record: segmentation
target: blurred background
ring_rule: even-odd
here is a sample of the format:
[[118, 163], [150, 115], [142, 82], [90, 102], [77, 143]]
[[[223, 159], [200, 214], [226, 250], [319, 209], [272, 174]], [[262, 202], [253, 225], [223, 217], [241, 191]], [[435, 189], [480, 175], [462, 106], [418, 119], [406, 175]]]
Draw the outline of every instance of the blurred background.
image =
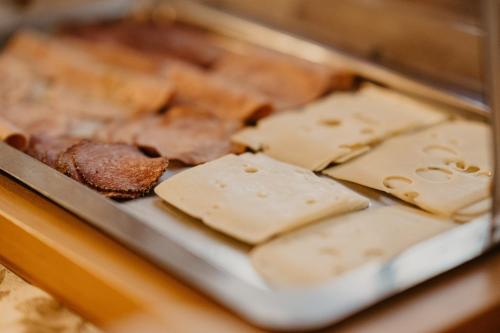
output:
[[[416, 77], [422, 77], [453, 88], [460, 88], [474, 92], [481, 92], [481, 59], [480, 1], [461, 0], [274, 0], [197, 0], [205, 3], [258, 21], [338, 48], [372, 60]], [[75, 5], [80, 6], [122, 4], [135, 2], [124, 0], [0, 0], [0, 28], [13, 23], [24, 12], [40, 17], [40, 12], [48, 10], [67, 10]], [[142, 2], [147, 0], [137, 0], [135, 4]]]

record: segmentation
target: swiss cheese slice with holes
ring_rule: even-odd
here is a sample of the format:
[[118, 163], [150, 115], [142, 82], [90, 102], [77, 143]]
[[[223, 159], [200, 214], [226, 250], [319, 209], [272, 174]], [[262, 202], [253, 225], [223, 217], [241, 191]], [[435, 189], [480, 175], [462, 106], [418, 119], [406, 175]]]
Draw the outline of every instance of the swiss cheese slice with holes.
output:
[[277, 286], [307, 286], [323, 283], [336, 276], [360, 266], [365, 263], [370, 262], [387, 260], [416, 243], [450, 228], [454, 225], [451, 221], [437, 218], [419, 210], [397, 205], [371, 209], [330, 219], [285, 235], [255, 248], [251, 253], [251, 260], [257, 271], [270, 283]]
[[155, 191], [157, 195], [170, 204], [190, 215], [199, 218], [208, 226], [248, 243], [259, 243], [275, 235], [306, 224], [326, 216], [343, 213], [364, 208], [370, 204], [368, 200], [329, 178], [317, 176], [311, 171], [277, 161], [262, 154], [246, 153], [242, 155], [228, 155], [202, 165], [191, 168], [168, 179], [156, 187]]
[[479, 122], [465, 121], [456, 121], [442, 124], [420, 132], [390, 139], [369, 153], [349, 163], [327, 169], [324, 173], [334, 178], [347, 180], [390, 193], [399, 198], [431, 212], [446, 215], [450, 215], [459, 210], [488, 197], [492, 175], [492, 165], [490, 157], [490, 131], [487, 125]]
[[369, 150], [371, 145], [395, 134], [410, 130], [435, 124], [444, 121], [447, 117], [446, 113], [430, 104], [404, 96], [386, 89], [368, 85], [358, 92], [342, 93], [337, 93], [311, 105], [302, 110], [277, 114], [260, 121], [256, 127], [247, 128], [237, 133], [233, 137], [234, 142], [245, 145], [256, 151], [262, 151], [266, 154], [276, 159], [312, 170], [322, 170], [332, 162], [341, 163], [346, 161]]

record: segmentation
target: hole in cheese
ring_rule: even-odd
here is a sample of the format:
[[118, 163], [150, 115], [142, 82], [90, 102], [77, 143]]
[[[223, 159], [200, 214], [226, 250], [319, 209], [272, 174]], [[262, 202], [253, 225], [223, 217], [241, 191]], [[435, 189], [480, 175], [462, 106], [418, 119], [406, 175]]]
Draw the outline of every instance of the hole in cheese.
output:
[[336, 127], [341, 125], [341, 121], [338, 119], [333, 118], [330, 118], [326, 119], [321, 119], [320, 122], [321, 124], [332, 127]]
[[389, 189], [394, 189], [404, 187], [414, 182], [410, 179], [405, 177], [397, 176], [390, 176], [385, 178], [384, 177], [383, 184], [384, 186]]
[[254, 173], [258, 172], [258, 169], [254, 167], [250, 166], [247, 167], [243, 170], [247, 173]]
[[370, 128], [364, 128], [359, 131], [363, 134], [373, 134], [375, 132], [374, 129]]
[[424, 153], [428, 154], [432, 156], [444, 158], [457, 155], [457, 152], [451, 148], [443, 145], [429, 145], [431, 146], [427, 146], [423, 149]]
[[417, 175], [426, 180], [433, 182], [446, 182], [450, 180], [452, 175], [451, 171], [445, 168], [432, 166], [433, 167], [429, 167], [419, 168], [415, 171]]

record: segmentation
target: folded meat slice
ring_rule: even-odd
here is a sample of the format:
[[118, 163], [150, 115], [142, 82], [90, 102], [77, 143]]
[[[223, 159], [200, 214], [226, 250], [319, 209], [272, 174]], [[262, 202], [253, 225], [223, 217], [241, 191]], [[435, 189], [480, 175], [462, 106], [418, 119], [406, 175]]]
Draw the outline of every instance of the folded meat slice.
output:
[[168, 160], [162, 157], [152, 158], [146, 156], [134, 146], [125, 144], [109, 144], [92, 142], [85, 140], [75, 145], [71, 148], [73, 160], [78, 173], [86, 183], [92, 187], [102, 191], [144, 193], [149, 192], [164, 172], [168, 164]]
[[149, 55], [167, 58], [175, 58], [204, 67], [209, 66], [215, 62], [223, 52], [216, 44], [211, 41], [207, 33], [198, 29], [184, 25], [167, 23], [140, 22], [128, 20], [118, 22], [84, 25], [72, 27], [65, 30], [65, 34], [97, 42], [111, 43], [110, 42], [123, 44]]
[[257, 48], [246, 48], [244, 54], [226, 53], [214, 64], [214, 71], [230, 80], [246, 86], [265, 95], [272, 100], [275, 109], [287, 109], [303, 105], [314, 100], [332, 90], [346, 90], [351, 88], [353, 83], [353, 75], [345, 70], [335, 70], [325, 66], [297, 58]]
[[0, 116], [0, 141], [3, 141], [15, 148], [20, 150], [24, 150], [28, 147], [29, 137], [25, 132], [18, 128], [14, 125]]
[[176, 92], [173, 102], [174, 105], [186, 105], [191, 106], [208, 111], [222, 118], [242, 121], [255, 120], [263, 117], [269, 114], [271, 110], [269, 100], [259, 93], [254, 93], [246, 89], [239, 88], [237, 84], [229, 83], [218, 77], [189, 66], [167, 66], [166, 71], [167, 78], [175, 84]]
[[121, 66], [113, 66], [92, 56], [91, 53], [83, 51], [77, 48], [71, 47], [71, 43], [64, 42], [64, 40], [34, 32], [19, 32], [9, 43], [6, 52], [31, 64], [33, 69], [40, 75], [48, 77], [59, 84], [63, 84], [87, 93], [88, 95], [99, 98], [128, 107], [137, 112], [152, 112], [156, 111], [166, 104], [173, 92], [173, 88], [165, 78], [157, 77], [137, 71], [127, 69]]
[[45, 135], [35, 135], [30, 138], [29, 146], [26, 152], [29, 155], [44, 163], [53, 168], [57, 168], [58, 161], [61, 154], [80, 141], [81, 139], [70, 137], [53, 137]]
[[189, 165], [194, 165], [210, 161], [233, 152], [235, 153], [243, 151], [243, 147], [230, 143], [230, 137], [242, 126], [239, 122], [228, 120], [224, 120], [211, 114], [196, 110], [187, 108], [177, 107], [169, 111], [166, 115], [154, 122], [150, 121], [141, 131], [136, 134], [135, 142], [139, 146], [145, 149], [154, 150], [160, 154], [170, 159], [177, 160]]

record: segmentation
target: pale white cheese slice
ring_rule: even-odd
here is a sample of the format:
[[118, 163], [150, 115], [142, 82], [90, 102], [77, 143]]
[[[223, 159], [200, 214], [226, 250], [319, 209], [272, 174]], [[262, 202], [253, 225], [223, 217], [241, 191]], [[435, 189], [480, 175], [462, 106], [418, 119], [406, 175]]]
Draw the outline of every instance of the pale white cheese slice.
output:
[[245, 242], [252, 243], [259, 243], [275, 235], [306, 224], [326, 216], [342, 213], [364, 208], [370, 204], [368, 200], [327, 177], [321, 177], [308, 170], [281, 162], [261, 154], [246, 154], [240, 155], [229, 155], [182, 172], [166, 180], [156, 187], [155, 192], [159, 197], [188, 214], [202, 220], [206, 225]]
[[454, 224], [448, 220], [439, 219], [421, 211], [400, 205], [371, 209], [334, 218], [327, 219], [322, 222], [285, 235], [255, 248], [251, 253], [251, 259], [255, 268], [267, 281], [276, 286], [287, 287], [308, 286], [323, 283], [345, 272], [358, 267], [368, 262], [381, 261], [387, 260], [416, 243], [451, 228]]
[[390, 193], [399, 198], [431, 212], [449, 216], [459, 210], [488, 197], [490, 190], [492, 171], [490, 139], [491, 134], [488, 126], [482, 123], [462, 120], [443, 124], [420, 132], [392, 138], [365, 155], [345, 164], [327, 169], [324, 173], [334, 178], [346, 180]]
[[262, 151], [266, 154], [276, 159], [312, 170], [322, 170], [332, 162], [341, 163], [346, 161], [369, 150], [370, 146], [392, 135], [442, 122], [447, 118], [447, 114], [435, 106], [419, 100], [413, 99], [386, 89], [368, 85], [358, 92], [336, 93], [301, 110], [297, 111], [280, 113], [260, 121], [256, 127], [249, 127], [237, 133], [233, 137], [234, 142], [245, 145], [256, 151]]

